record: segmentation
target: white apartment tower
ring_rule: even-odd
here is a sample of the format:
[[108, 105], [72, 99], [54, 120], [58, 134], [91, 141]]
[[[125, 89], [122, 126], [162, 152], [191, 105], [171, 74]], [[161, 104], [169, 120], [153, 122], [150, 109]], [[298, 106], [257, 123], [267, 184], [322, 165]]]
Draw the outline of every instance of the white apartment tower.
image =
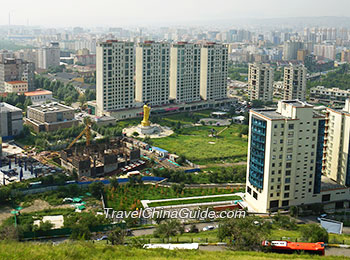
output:
[[163, 105], [169, 103], [169, 82], [170, 48], [170, 44], [150, 41], [146, 41], [138, 44], [136, 48], [136, 93], [135, 98], [137, 102], [147, 103], [153, 106]]
[[344, 109], [337, 109], [327, 108], [326, 117], [325, 133], [325, 137], [323, 165], [323, 174], [327, 176], [331, 179], [343, 185], [350, 187], [350, 102], [347, 98]]
[[227, 98], [227, 88], [228, 66], [228, 49], [226, 45], [213, 43], [207, 43], [202, 45], [201, 52], [201, 58], [200, 95], [203, 100], [218, 100], [222, 99]]
[[115, 40], [106, 40], [108, 41], [98, 43], [96, 51], [96, 88], [97, 92], [96, 94], [97, 110], [99, 115], [103, 114], [103, 111], [119, 110], [133, 107], [134, 97], [134, 43], [130, 42], [123, 42]]
[[259, 109], [250, 111], [250, 116], [246, 192], [245, 199], [256, 211], [265, 213], [282, 207], [287, 208], [293, 205], [300, 205], [314, 202], [320, 198], [321, 186], [322, 157], [323, 153], [324, 117], [315, 113], [312, 106], [297, 100], [290, 101], [279, 101], [277, 109]]
[[199, 44], [195, 44], [184, 42], [179, 42], [172, 45], [170, 52], [170, 99], [174, 99], [177, 103], [190, 102], [200, 101], [200, 59], [201, 47]]
[[253, 63], [255, 64], [249, 64], [248, 81], [248, 88], [249, 100], [253, 100], [272, 101], [273, 95], [273, 89], [274, 71], [272, 67], [268, 64]]
[[60, 65], [60, 50], [59, 43], [55, 42], [54, 42], [47, 46], [41, 47], [38, 51], [38, 60], [37, 65], [39, 69], [48, 69], [51, 67], [56, 67]]
[[306, 76], [307, 72], [306, 68], [302, 65], [295, 66], [291, 65], [292, 66], [285, 67], [284, 69], [283, 92], [284, 90], [284, 100], [294, 100], [296, 99], [301, 100], [305, 100], [306, 92]]

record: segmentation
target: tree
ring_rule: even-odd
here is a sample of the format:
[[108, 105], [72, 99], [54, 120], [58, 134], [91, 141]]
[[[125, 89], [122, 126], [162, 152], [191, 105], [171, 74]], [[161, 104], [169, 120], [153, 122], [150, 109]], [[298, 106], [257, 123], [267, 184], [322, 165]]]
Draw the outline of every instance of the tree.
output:
[[283, 216], [279, 213], [273, 217], [274, 224], [275, 224], [279, 227], [283, 229], [290, 230], [296, 230], [297, 228], [297, 226], [294, 219], [292, 219], [288, 216]]
[[83, 224], [77, 224], [79, 225], [74, 225], [72, 228], [72, 232], [70, 238], [78, 240], [78, 239], [85, 240], [89, 240], [91, 236], [91, 231], [90, 233], [89, 227]]
[[116, 189], [117, 188], [119, 187], [119, 183], [117, 179], [115, 178], [111, 179], [110, 178], [110, 183], [112, 187]]
[[19, 235], [18, 228], [16, 228], [12, 225], [10, 226], [4, 226], [0, 231], [0, 240], [17, 240], [19, 239]]
[[108, 236], [108, 240], [113, 244], [111, 245], [123, 245], [125, 241], [125, 238], [126, 234], [125, 230], [124, 230], [119, 227], [118, 227], [112, 231]]
[[175, 236], [184, 232], [184, 228], [180, 221], [173, 219], [174, 220], [169, 220], [165, 221], [157, 226], [156, 230], [154, 232], [154, 236], [156, 237], [167, 238], [168, 242], [171, 236]]
[[104, 188], [104, 184], [101, 182], [94, 182], [89, 185], [89, 190], [94, 197], [98, 199], [100, 198]]
[[36, 232], [37, 231], [41, 232], [40, 231], [44, 232], [52, 229], [54, 225], [49, 221], [44, 221], [46, 222], [40, 221], [40, 225], [36, 228]]
[[314, 243], [317, 242], [321, 242], [328, 243], [329, 237], [328, 232], [322, 227], [317, 224], [308, 224], [310, 225], [305, 225], [301, 231], [302, 236], [302, 240], [306, 242], [310, 242]]
[[221, 240], [228, 238], [230, 239], [229, 247], [234, 250], [251, 251], [261, 250], [261, 242], [267, 238], [270, 231], [270, 224], [264, 221], [263, 219], [255, 217], [247, 217], [245, 218], [236, 218], [226, 219], [219, 227], [218, 234], [218, 238]]

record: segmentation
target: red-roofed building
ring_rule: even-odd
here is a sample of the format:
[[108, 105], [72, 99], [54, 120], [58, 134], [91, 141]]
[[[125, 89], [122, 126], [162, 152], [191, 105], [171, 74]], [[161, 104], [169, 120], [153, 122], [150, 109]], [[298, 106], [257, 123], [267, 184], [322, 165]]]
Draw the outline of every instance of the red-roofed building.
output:
[[8, 93], [24, 93], [28, 91], [28, 82], [24, 81], [9, 81], [5, 82], [5, 92]]
[[28, 92], [24, 93], [25, 96], [30, 98], [33, 104], [44, 103], [47, 101], [51, 101], [52, 99], [52, 92], [48, 90], [37, 89], [37, 90], [30, 92]]

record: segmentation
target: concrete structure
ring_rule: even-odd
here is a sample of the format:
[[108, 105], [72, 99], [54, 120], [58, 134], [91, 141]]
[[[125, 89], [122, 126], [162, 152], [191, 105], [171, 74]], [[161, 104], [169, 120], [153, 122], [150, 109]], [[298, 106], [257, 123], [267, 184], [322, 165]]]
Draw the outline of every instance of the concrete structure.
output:
[[179, 42], [172, 45], [170, 53], [170, 99], [174, 99], [178, 103], [187, 102], [191, 102], [200, 101], [200, 66], [201, 48], [199, 44], [195, 44], [184, 42]]
[[297, 41], [286, 41], [283, 46], [283, 60], [287, 61], [292, 60], [297, 60], [298, 56], [298, 50], [300, 50], [304, 48], [303, 42]]
[[333, 103], [338, 103], [345, 104], [345, 100], [349, 98], [350, 98], [350, 89], [346, 90], [342, 90], [338, 88], [326, 88], [323, 86], [318, 86], [310, 89], [310, 100]]
[[350, 118], [350, 100], [347, 98], [345, 106], [343, 109], [337, 109], [327, 108], [326, 119], [325, 133], [324, 148], [325, 146], [324, 155], [323, 174], [327, 176], [338, 183], [350, 187]]
[[314, 45], [314, 55], [332, 60], [335, 60], [336, 50], [335, 45], [323, 44], [318, 44]]
[[23, 117], [22, 110], [16, 107], [6, 103], [0, 103], [0, 137], [9, 138], [10, 138], [19, 134], [23, 129]]
[[131, 163], [140, 159], [140, 149], [128, 144], [127, 139], [113, 139], [106, 143], [96, 144], [89, 147], [79, 147], [79, 149], [68, 149], [61, 151], [61, 165], [65, 168], [72, 172], [75, 170], [80, 178], [84, 176], [89, 177], [103, 176], [106, 174], [118, 173], [119, 169], [126, 166]]
[[284, 68], [284, 73], [283, 90], [284, 94], [283, 96], [284, 100], [292, 100], [296, 99], [304, 101], [306, 97], [306, 76], [307, 72], [306, 68], [302, 65], [294, 66], [293, 65]]
[[350, 63], [350, 50], [343, 50], [341, 53], [341, 62], [345, 62]]
[[10, 82], [5, 82], [5, 92], [8, 93], [17, 93], [22, 94], [28, 91], [28, 83], [24, 81], [8, 81]]
[[90, 52], [88, 49], [84, 48], [85, 49], [78, 50], [76, 55], [74, 57], [74, 64], [80, 63], [84, 65], [95, 65], [96, 63], [96, 55], [94, 54], [90, 54]]
[[317, 163], [322, 161], [322, 151], [323, 147], [317, 147], [318, 140], [323, 138], [324, 130], [324, 118], [314, 112], [313, 107], [300, 101], [295, 100], [293, 101], [279, 101], [277, 110], [251, 110], [250, 117], [248, 155], [246, 201], [260, 212], [266, 212], [282, 207], [286, 207], [306, 203], [312, 199], [312, 195], [320, 192], [321, 184], [321, 169]]
[[30, 62], [28, 62], [18, 59], [5, 59], [4, 62], [0, 63], [0, 92], [5, 92], [5, 82], [16, 81], [24, 81], [28, 83], [28, 91], [30, 91], [34, 90], [34, 73], [35, 67], [34, 63]]
[[41, 47], [38, 51], [38, 68], [46, 70], [51, 67], [56, 67], [60, 65], [60, 50], [59, 43], [55, 42], [51, 42], [50, 46], [45, 46]]
[[29, 92], [24, 93], [25, 96], [30, 98], [33, 104], [38, 104], [45, 103], [52, 100], [52, 92], [48, 90], [44, 90], [38, 89], [37, 90]]
[[201, 52], [201, 62], [200, 95], [203, 100], [218, 100], [227, 98], [227, 88], [228, 66], [228, 48], [226, 45], [213, 43], [207, 43], [202, 45]]
[[153, 106], [157, 106], [167, 104], [169, 103], [169, 80], [170, 58], [170, 45], [167, 43], [148, 41], [141, 43], [140, 42], [136, 48], [136, 80], [135, 101], [143, 103], [147, 103]]
[[96, 82], [97, 112], [101, 117], [106, 111], [113, 110], [127, 109], [133, 107], [134, 97], [134, 44], [130, 42], [124, 42], [109, 40], [109, 41], [98, 43], [97, 50], [96, 77]]
[[27, 114], [26, 123], [33, 126], [33, 127], [36, 132], [45, 131], [56, 131], [62, 128], [68, 128], [78, 123], [74, 116], [74, 109], [56, 102], [53, 102], [48, 104], [42, 105], [33, 105], [28, 107]]
[[249, 64], [248, 81], [248, 90], [249, 100], [253, 100], [272, 101], [273, 95], [273, 90], [274, 70], [267, 64], [261, 64], [256, 63], [252, 64]]

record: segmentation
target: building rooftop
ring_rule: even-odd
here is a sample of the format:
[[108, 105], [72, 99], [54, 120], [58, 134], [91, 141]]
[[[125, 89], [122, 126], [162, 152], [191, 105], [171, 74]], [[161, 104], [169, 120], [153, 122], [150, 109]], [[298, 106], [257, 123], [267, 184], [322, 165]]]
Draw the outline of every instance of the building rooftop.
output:
[[313, 107], [313, 106], [308, 104], [305, 102], [304, 102], [297, 100], [283, 100], [280, 102], [291, 105], [295, 107]]
[[27, 82], [25, 81], [7, 81], [6, 83], [14, 85], [15, 84], [27, 84]]
[[257, 113], [270, 119], [284, 119], [287, 118], [281, 115], [281, 114], [276, 112], [276, 109], [252, 109], [252, 111]]
[[62, 104], [56, 102], [52, 102], [52, 103], [40, 105], [33, 105], [29, 106], [30, 109], [34, 109], [39, 111], [42, 112], [62, 112], [67, 111], [74, 110], [72, 107], [66, 106]]
[[7, 112], [22, 111], [21, 109], [11, 105], [7, 103], [1, 102], [0, 103], [0, 112]]
[[43, 95], [48, 95], [52, 94], [52, 92], [48, 90], [44, 90], [38, 89], [37, 90], [29, 92], [24, 93], [24, 95], [28, 97], [32, 96]]

